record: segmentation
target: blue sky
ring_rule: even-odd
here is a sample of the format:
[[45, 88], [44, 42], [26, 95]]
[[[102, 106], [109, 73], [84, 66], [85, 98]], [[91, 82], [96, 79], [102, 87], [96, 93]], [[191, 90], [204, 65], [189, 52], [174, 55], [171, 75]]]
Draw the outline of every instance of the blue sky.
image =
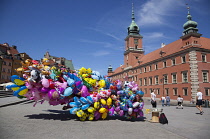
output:
[[168, 44], [179, 39], [182, 35], [183, 25], [187, 20], [186, 18], [187, 14], [186, 3], [190, 6], [190, 12], [192, 16], [192, 20], [197, 22], [199, 31], [205, 37], [210, 38], [210, 4], [209, 0], [0, 0], [0, 44], [7, 42], [10, 46], [15, 45], [17, 46], [19, 52], [25, 52], [30, 55], [33, 59], [41, 59], [47, 50], [51, 55], [68, 59], [73, 61], [74, 67], [77, 69], [83, 67], [98, 71], [103, 75], [107, 74], [108, 65], [110, 65], [115, 69], [123, 63], [123, 55], [125, 44], [124, 40], [127, 35], [127, 28], [131, 22], [131, 17], [132, 1], [134, 5], [135, 20], [140, 28], [140, 33], [143, 37], [143, 47], [145, 51], [145, 54], [149, 53], [161, 47], [161, 43]]

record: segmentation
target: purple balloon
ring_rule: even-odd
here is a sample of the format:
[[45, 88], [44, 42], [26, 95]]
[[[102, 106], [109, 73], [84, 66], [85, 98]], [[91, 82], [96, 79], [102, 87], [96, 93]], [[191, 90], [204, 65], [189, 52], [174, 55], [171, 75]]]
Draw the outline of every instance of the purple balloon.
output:
[[114, 107], [111, 107], [109, 110], [109, 115], [112, 116], [114, 115]]
[[89, 94], [87, 87], [84, 85], [83, 84], [81, 91], [81, 96], [84, 97], [90, 96], [90, 92]]
[[39, 92], [46, 93], [51, 89], [43, 87], [39, 90], [41, 91]]
[[124, 115], [124, 111], [122, 110], [120, 110], [120, 116], [123, 116]]
[[97, 120], [101, 117], [101, 113], [98, 112], [100, 111], [95, 111], [94, 116], [95, 120]]

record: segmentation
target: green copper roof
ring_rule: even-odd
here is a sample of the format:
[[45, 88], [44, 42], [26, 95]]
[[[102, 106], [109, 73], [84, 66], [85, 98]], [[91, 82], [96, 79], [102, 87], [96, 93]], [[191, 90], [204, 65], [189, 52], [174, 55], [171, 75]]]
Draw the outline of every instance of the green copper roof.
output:
[[132, 19], [131, 17], [132, 21], [129, 27], [128, 28], [128, 35], [140, 35], [139, 32], [140, 30], [138, 26], [135, 22], [134, 11], [133, 6], [133, 2], [132, 5]]
[[199, 30], [195, 27], [197, 27], [197, 22], [193, 21], [192, 22], [192, 17], [189, 10], [189, 6], [188, 8], [188, 12], [187, 19], [188, 20], [183, 26], [184, 29], [186, 29], [182, 32], [185, 34], [187, 34], [191, 32], [196, 32]]

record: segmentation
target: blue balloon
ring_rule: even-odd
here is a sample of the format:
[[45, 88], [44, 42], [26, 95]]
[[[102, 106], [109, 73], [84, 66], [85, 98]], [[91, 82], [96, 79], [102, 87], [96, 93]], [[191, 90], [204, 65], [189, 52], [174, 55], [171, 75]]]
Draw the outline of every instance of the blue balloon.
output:
[[77, 107], [74, 107], [70, 109], [70, 113], [72, 114], [76, 114], [77, 111], [81, 109]]
[[82, 105], [81, 109], [84, 110], [85, 110], [90, 107], [90, 104], [84, 104], [86, 105]]
[[144, 96], [144, 92], [142, 91], [138, 91], [135, 93], [141, 96]]
[[87, 104], [88, 102], [88, 100], [84, 97], [80, 97], [80, 101], [84, 104]]
[[79, 98], [75, 96], [74, 98], [74, 102], [77, 103], [78, 106], [81, 106], [82, 104], [79, 99]]
[[73, 92], [71, 87], [67, 87], [69, 88], [66, 88], [63, 95], [61, 96], [70, 96]]
[[93, 97], [87, 96], [87, 101], [91, 104], [95, 103], [93, 102], [95, 101], [91, 98]]
[[72, 107], [78, 107], [77, 103], [75, 102], [71, 102], [68, 104]]

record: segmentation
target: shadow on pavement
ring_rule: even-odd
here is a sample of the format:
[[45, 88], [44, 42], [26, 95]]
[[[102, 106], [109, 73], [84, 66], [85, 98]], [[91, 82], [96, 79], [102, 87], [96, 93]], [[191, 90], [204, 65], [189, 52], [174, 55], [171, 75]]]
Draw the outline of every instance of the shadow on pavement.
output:
[[37, 114], [27, 115], [23, 117], [28, 117], [28, 119], [36, 119], [51, 120], [58, 120], [65, 121], [75, 119], [77, 119], [77, 116], [75, 115], [70, 114], [68, 111], [56, 110], [45, 110], [51, 112], [53, 112], [48, 114], [44, 113]]
[[[52, 120], [59, 120], [64, 121], [71, 120], [80, 121], [79, 118], [78, 119], [77, 115], [70, 114], [69, 111], [57, 110], [43, 110], [47, 112], [52, 112], [48, 114], [44, 113], [28, 115], [23, 116], [26, 117], [28, 117], [28, 119], [35, 119]], [[128, 119], [124, 117], [118, 116], [108, 116], [105, 120], [105, 121], [108, 120], [119, 120], [124, 121], [137, 122], [142, 121], [140, 122], [145, 122], [145, 117], [136, 118]], [[85, 122], [83, 121], [81, 121], [81, 122]], [[103, 119], [98, 119], [101, 120]], [[86, 121], [88, 121], [87, 119]], [[96, 121], [95, 119], [94, 121]]]

